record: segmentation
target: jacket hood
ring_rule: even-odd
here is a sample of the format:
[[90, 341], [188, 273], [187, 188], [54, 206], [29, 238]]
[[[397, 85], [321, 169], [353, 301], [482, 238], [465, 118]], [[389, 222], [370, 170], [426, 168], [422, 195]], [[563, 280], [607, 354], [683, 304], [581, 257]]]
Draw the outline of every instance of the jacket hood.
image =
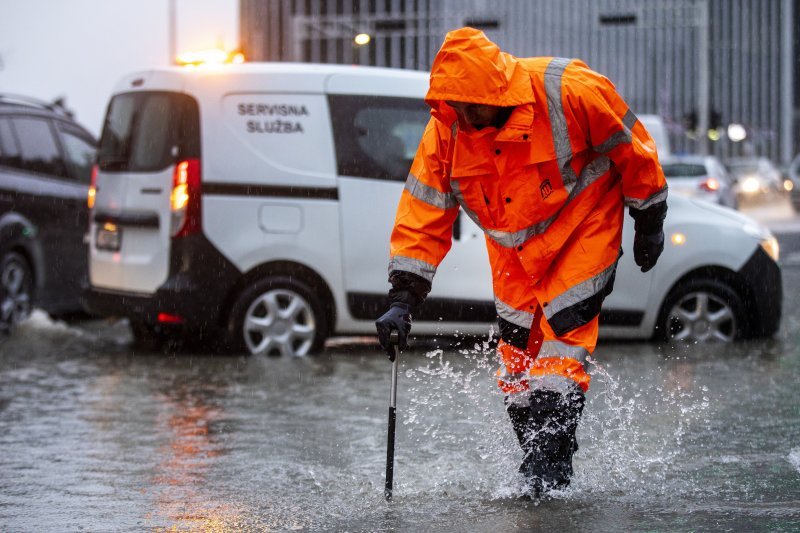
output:
[[488, 39], [483, 32], [473, 28], [465, 27], [448, 33], [432, 65], [430, 77], [430, 86], [425, 98], [426, 103], [432, 107], [434, 116], [441, 118], [454, 116], [447, 106], [441, 106], [446, 100], [508, 107], [534, 102], [534, 98], [529, 75], [514, 56], [501, 51], [497, 45]]

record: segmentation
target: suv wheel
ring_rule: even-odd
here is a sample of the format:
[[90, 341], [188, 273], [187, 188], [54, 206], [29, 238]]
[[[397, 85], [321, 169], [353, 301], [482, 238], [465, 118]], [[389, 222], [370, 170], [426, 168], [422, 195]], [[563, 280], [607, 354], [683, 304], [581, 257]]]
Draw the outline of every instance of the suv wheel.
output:
[[701, 278], [681, 283], [672, 291], [665, 301], [658, 324], [664, 338], [668, 340], [678, 340], [688, 342], [731, 342], [743, 336], [745, 326], [742, 300], [734, 289], [723, 281], [707, 278]]
[[320, 299], [307, 285], [292, 278], [275, 276], [260, 280], [243, 291], [233, 306], [227, 330], [228, 336], [228, 344], [237, 350], [242, 350], [251, 354], [303, 356], [317, 351], [322, 347], [327, 334], [327, 322]]
[[6, 331], [29, 316], [31, 311], [33, 280], [31, 270], [26, 259], [21, 255], [15, 252], [6, 252], [0, 260], [0, 330]]

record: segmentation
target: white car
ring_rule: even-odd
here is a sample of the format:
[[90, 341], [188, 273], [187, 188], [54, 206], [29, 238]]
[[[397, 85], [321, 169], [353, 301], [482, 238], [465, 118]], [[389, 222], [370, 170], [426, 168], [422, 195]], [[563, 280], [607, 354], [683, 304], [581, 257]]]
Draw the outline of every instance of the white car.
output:
[[[90, 193], [91, 213], [89, 307], [99, 314], [129, 317], [137, 339], [158, 341], [177, 336], [214, 336], [236, 350], [267, 354], [304, 354], [320, 349], [327, 336], [374, 333], [374, 320], [387, 309], [389, 239], [397, 204], [429, 112], [422, 99], [428, 84], [427, 73], [381, 68], [277, 63], [236, 65], [211, 69], [163, 69], [131, 74], [119, 83], [110, 101], [99, 150], [98, 167]], [[748, 335], [770, 335], [777, 329], [781, 311], [781, 292], [776, 243], [768, 231], [741, 215], [674, 196], [669, 199], [666, 249], [656, 268], [644, 275], [632, 262], [632, 221], [626, 222], [616, 287], [605, 303], [601, 317], [604, 336], [639, 338], [670, 334], [682, 338], [730, 340]], [[438, 271], [431, 293], [413, 328], [416, 334], [469, 333], [485, 335], [496, 318], [484, 237], [474, 223], [461, 212], [453, 228], [453, 246]]]
[[741, 201], [758, 201], [772, 198], [783, 192], [783, 181], [779, 171], [769, 159], [761, 157], [745, 157], [729, 159], [725, 163], [734, 180], [734, 188]]
[[788, 176], [791, 183], [790, 188], [790, 196], [793, 208], [796, 212], [800, 213], [800, 154], [797, 154], [790, 164], [788, 171]]
[[707, 201], [734, 209], [738, 208], [738, 203], [732, 180], [724, 166], [715, 156], [686, 155], [684, 156], [670, 156], [660, 159], [661, 165], [668, 183], [670, 192]]

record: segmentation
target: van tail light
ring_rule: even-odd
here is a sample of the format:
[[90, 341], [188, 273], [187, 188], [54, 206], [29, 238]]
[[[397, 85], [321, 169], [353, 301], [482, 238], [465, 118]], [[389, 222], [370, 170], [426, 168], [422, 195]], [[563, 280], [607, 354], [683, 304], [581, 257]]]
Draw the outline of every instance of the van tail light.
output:
[[170, 197], [171, 217], [171, 236], [177, 238], [199, 233], [201, 229], [200, 161], [196, 159], [182, 160], [175, 167], [173, 178], [173, 185]]
[[179, 324], [184, 322], [183, 316], [163, 312], [159, 312], [157, 316], [157, 322], [164, 324]]
[[97, 187], [96, 188], [98, 169], [98, 165], [93, 165], [91, 172], [90, 185], [87, 194], [87, 204], [89, 209], [93, 209], [95, 203]]
[[711, 192], [717, 192], [720, 188], [720, 184], [718, 180], [713, 177], [709, 177], [704, 181], [700, 183], [699, 188], [704, 191]]

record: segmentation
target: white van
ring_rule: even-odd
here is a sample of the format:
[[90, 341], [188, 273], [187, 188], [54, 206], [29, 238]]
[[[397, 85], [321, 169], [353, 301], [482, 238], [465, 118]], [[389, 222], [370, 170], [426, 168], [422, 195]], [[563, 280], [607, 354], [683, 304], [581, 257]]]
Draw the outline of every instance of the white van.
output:
[[[130, 317], [135, 335], [143, 339], [170, 332], [224, 333], [235, 347], [253, 352], [302, 354], [318, 348], [329, 334], [374, 332], [373, 320], [387, 308], [389, 237], [398, 200], [430, 111], [422, 100], [429, 79], [426, 73], [390, 69], [279, 63], [227, 66], [220, 70], [165, 69], [134, 74], [120, 81], [110, 102], [99, 153], [91, 232], [89, 307], [100, 314]], [[486, 332], [486, 323], [494, 320], [490, 275], [482, 233], [464, 216], [455, 229], [453, 248], [441, 270], [457, 270], [474, 280], [468, 297], [457, 276], [440, 275], [423, 316], [416, 317], [415, 333], [441, 332], [440, 319], [456, 321], [447, 331]]]
[[655, 115], [642, 114], [637, 116], [639, 120], [644, 126], [655, 142], [659, 158], [664, 158], [671, 155], [671, 146], [666, 126], [661, 116]]
[[[368, 67], [277, 63], [235, 65], [205, 69], [173, 68], [136, 73], [121, 80], [109, 104], [90, 198], [93, 202], [90, 233], [90, 284], [86, 305], [97, 314], [129, 317], [137, 339], [162, 340], [173, 334], [223, 338], [231, 348], [252, 353], [303, 354], [319, 349], [328, 335], [374, 334], [374, 320], [387, 309], [389, 238], [398, 201], [430, 111], [422, 99], [428, 86], [428, 73]], [[671, 201], [666, 227], [685, 232], [679, 250], [666, 251], [657, 268], [643, 275], [627, 252], [620, 261], [616, 289], [606, 301], [601, 317], [606, 335], [648, 338], [671, 318], [664, 306], [680, 305], [682, 292], [707, 287], [712, 294], [720, 284], [686, 285], [688, 273], [699, 272], [710, 260], [733, 273], [751, 262], [766, 235], [742, 232], [745, 220], [700, 210], [687, 202]], [[481, 230], [462, 212], [453, 227], [453, 247], [439, 269], [432, 291], [413, 327], [416, 334], [463, 333], [486, 334], [496, 317], [485, 243]], [[763, 282], [778, 265], [759, 256], [756, 267], [747, 267]], [[625, 225], [623, 248], [631, 250], [632, 224]], [[698, 236], [722, 231], [726, 237], [705, 239]], [[771, 329], [775, 312], [762, 314]]]

